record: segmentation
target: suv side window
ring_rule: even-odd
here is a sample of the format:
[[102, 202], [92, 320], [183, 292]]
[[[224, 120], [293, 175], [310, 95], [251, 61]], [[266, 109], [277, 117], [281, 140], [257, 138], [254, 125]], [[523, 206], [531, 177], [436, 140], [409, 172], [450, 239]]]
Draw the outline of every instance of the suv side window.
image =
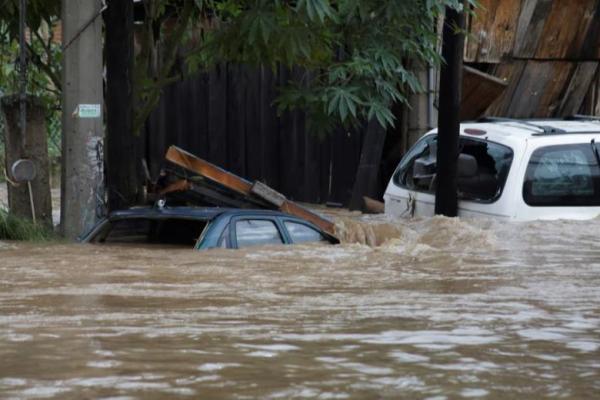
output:
[[402, 159], [393, 177], [393, 181], [397, 186], [404, 187], [409, 189], [418, 190], [418, 183], [415, 183], [413, 177], [413, 165], [416, 159], [432, 152], [435, 147], [435, 143], [437, 142], [437, 135], [432, 135], [423, 138], [416, 143], [405, 155]]
[[321, 233], [314, 229], [308, 226], [303, 224], [290, 221], [285, 221], [284, 224], [291, 238], [294, 243], [301, 243], [310, 242], [325, 241], [325, 239]]
[[[513, 158], [513, 153], [510, 148], [502, 145], [484, 140], [460, 138], [460, 153], [462, 158], [470, 160], [470, 169], [459, 172], [457, 179], [459, 199], [483, 202], [493, 202], [499, 198], [504, 187]], [[436, 185], [436, 168], [437, 134], [425, 138], [418, 142], [402, 160], [394, 176], [393, 180], [396, 185], [412, 190], [434, 194]]]
[[535, 206], [595, 206], [600, 205], [600, 168], [596, 160], [591, 144], [579, 144], [559, 145], [543, 147], [535, 150], [531, 157], [527, 169], [523, 189], [523, 198], [528, 205]]
[[238, 248], [260, 245], [275, 244], [282, 244], [283, 240], [278, 228], [272, 220], [260, 219], [243, 219], [235, 222], [235, 232]]

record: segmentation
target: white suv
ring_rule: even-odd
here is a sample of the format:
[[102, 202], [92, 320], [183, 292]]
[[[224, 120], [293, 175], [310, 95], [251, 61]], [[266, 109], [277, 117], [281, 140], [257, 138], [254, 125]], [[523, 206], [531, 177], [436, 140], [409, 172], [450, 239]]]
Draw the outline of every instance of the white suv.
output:
[[[478, 122], [461, 124], [458, 186], [459, 196], [459, 216], [470, 217], [484, 216], [520, 220], [549, 219], [589, 219], [600, 215], [600, 127], [600, 122], [592, 117], [575, 117], [568, 120], [516, 120], [497, 118], [484, 118]], [[389, 183], [384, 196], [386, 214], [397, 215], [433, 216], [435, 203], [437, 130], [432, 130], [424, 135], [404, 156]]]

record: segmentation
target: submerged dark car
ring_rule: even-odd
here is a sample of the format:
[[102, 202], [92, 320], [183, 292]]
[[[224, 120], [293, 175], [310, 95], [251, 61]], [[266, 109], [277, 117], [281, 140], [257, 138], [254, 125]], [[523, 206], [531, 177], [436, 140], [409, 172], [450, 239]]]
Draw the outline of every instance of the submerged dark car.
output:
[[281, 212], [268, 210], [234, 209], [211, 207], [165, 207], [163, 208], [135, 208], [114, 212], [100, 222], [88, 233], [82, 237], [82, 242], [97, 243], [162, 244], [188, 246], [198, 250], [213, 248], [241, 248], [259, 245], [294, 244], [311, 242], [338, 243], [337, 239], [305, 220]]

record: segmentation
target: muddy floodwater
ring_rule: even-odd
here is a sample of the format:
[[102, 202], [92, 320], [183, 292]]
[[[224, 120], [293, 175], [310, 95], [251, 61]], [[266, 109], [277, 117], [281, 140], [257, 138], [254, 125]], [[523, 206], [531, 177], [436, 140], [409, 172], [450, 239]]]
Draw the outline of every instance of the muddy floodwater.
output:
[[[360, 223], [343, 218], [337, 220], [346, 242], [338, 246], [307, 246], [197, 252], [185, 249], [109, 247], [86, 245], [0, 243], [0, 398], [113, 399], [362, 399], [549, 398], [600, 399], [600, 221], [509, 223], [438, 218], [394, 221], [370, 217]], [[359, 240], [368, 244], [348, 243]]]

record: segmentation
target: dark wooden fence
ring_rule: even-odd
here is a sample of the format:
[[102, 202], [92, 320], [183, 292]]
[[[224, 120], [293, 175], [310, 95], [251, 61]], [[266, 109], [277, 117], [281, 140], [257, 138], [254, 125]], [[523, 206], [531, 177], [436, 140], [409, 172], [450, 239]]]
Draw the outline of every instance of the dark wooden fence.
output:
[[350, 132], [340, 129], [324, 138], [305, 132], [305, 119], [301, 112], [286, 113], [278, 118], [276, 107], [273, 103], [277, 93], [276, 87], [290, 81], [292, 72], [281, 70], [276, 76], [267, 68], [253, 68], [245, 66], [227, 65], [167, 87], [157, 108], [150, 117], [146, 126], [145, 139], [146, 158], [152, 175], [156, 176], [160, 170], [167, 147], [174, 144], [247, 179], [260, 180], [294, 200], [307, 202], [320, 203], [329, 201], [347, 204], [350, 199], [360, 157], [364, 134], [360, 132]]

